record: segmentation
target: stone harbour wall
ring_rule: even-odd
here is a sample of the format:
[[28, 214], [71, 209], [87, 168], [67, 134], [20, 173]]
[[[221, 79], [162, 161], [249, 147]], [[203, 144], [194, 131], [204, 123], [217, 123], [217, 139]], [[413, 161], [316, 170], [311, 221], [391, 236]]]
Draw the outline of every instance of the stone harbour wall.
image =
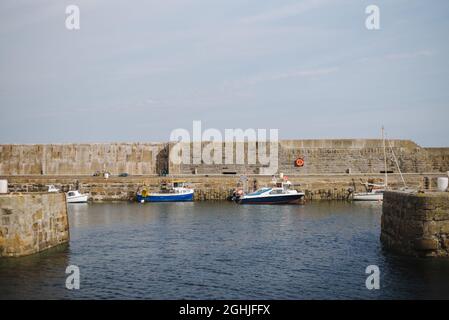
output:
[[448, 165], [449, 161], [449, 148], [425, 148], [426, 151], [428, 155], [430, 168], [432, 172], [442, 172], [449, 171]]
[[[231, 195], [233, 190], [239, 185], [249, 191], [265, 186], [269, 186], [271, 182], [271, 176], [249, 175], [246, 182], [242, 182], [240, 175], [181, 175], [164, 177], [156, 176], [139, 176], [119, 177], [115, 176], [108, 179], [97, 177], [81, 176], [77, 177], [69, 176], [8, 176], [0, 177], [8, 180], [9, 190], [15, 192], [39, 192], [47, 190], [47, 185], [52, 184], [63, 191], [78, 190], [83, 193], [88, 193], [90, 200], [95, 201], [128, 200], [133, 199], [139, 187], [145, 186], [153, 191], [157, 191], [162, 181], [170, 182], [176, 180], [182, 180], [188, 182], [195, 190], [195, 200], [225, 200]], [[373, 179], [378, 183], [382, 183], [384, 178], [382, 174], [374, 175], [343, 175], [320, 175], [288, 176], [294, 188], [306, 192], [306, 200], [340, 200], [347, 199], [349, 195], [348, 188], [364, 191], [361, 182]], [[429, 189], [435, 189], [438, 174], [423, 175], [419, 174], [406, 174], [405, 179], [408, 186], [418, 189], [425, 189], [427, 179]], [[402, 183], [399, 175], [393, 173], [389, 178], [389, 186], [394, 187], [401, 187]]]
[[106, 143], [104, 144], [46, 144], [24, 145], [0, 145], [0, 175], [91, 175], [97, 171], [107, 171], [113, 174], [126, 173], [137, 175], [155, 175], [166, 168], [167, 158], [167, 152], [166, 145], [162, 143]]
[[[277, 156], [277, 173], [284, 173], [289, 175], [330, 174], [342, 174], [348, 172], [355, 173], [366, 173], [377, 174], [384, 170], [384, 156], [383, 141], [379, 139], [336, 139], [334, 140], [281, 140], [278, 145]], [[203, 150], [207, 150], [208, 154], [214, 155], [215, 149], [221, 150], [221, 164], [208, 164], [194, 157], [193, 151], [194, 145], [190, 145], [189, 161], [181, 164], [169, 162], [169, 173], [174, 174], [225, 174], [234, 173], [251, 175], [256, 174], [262, 175], [267, 173], [269, 165], [258, 162], [249, 163], [248, 154], [270, 154], [270, 143], [240, 143], [243, 147], [243, 154], [244, 164], [227, 164], [226, 160], [236, 156], [237, 150], [237, 143], [228, 151], [224, 144], [202, 142]], [[449, 171], [449, 148], [424, 148], [409, 140], [390, 140], [387, 144], [387, 162], [388, 170], [396, 173], [399, 172], [391, 150], [397, 158], [400, 169], [404, 173], [428, 173]], [[295, 167], [295, 160], [299, 157], [304, 158], [304, 167]], [[170, 144], [169, 149], [173, 151], [174, 145]]]
[[381, 241], [384, 247], [398, 253], [410, 256], [421, 257], [449, 257], [449, 192], [435, 192], [410, 194], [398, 192], [386, 192], [384, 196], [382, 217], [381, 222]]
[[[64, 144], [46, 144], [24, 145], [14, 144], [0, 145], [0, 175], [91, 175], [97, 171], [107, 171], [113, 174], [126, 173], [133, 175], [158, 175], [164, 172], [174, 175], [193, 174], [224, 174], [271, 175], [268, 164], [257, 161], [253, 163], [248, 155], [261, 153], [270, 154], [270, 143], [235, 143], [229, 151], [223, 143], [214, 143], [221, 151], [221, 164], [209, 163], [193, 157], [193, 143], [190, 148], [189, 160], [179, 165], [169, 161], [169, 151], [173, 149], [173, 143], [158, 142], [154, 143], [143, 143]], [[325, 174], [362, 173], [377, 174], [384, 170], [383, 142], [379, 139], [332, 139], [330, 140], [281, 140], [277, 145], [277, 154], [278, 164], [276, 172], [291, 175]], [[398, 172], [389, 147], [393, 149], [403, 173], [432, 173], [449, 171], [449, 148], [424, 148], [409, 140], [390, 140], [387, 144], [388, 171]], [[226, 158], [232, 152], [231, 156], [233, 160], [241, 146], [243, 150], [244, 163], [226, 164]], [[210, 142], [202, 142], [203, 152], [215, 153]], [[297, 167], [293, 164], [298, 157], [302, 157], [305, 162], [304, 167]]]
[[[379, 139], [365, 140], [349, 139], [347, 140], [300, 140], [282, 141], [280, 144], [280, 151], [279, 172], [295, 172], [299, 174], [328, 173], [344, 173], [348, 171], [355, 173], [370, 173], [377, 174], [385, 170], [384, 157], [383, 141]], [[410, 140], [393, 140], [389, 142], [393, 151], [397, 158], [400, 168], [403, 173], [414, 173], [433, 172], [428, 157], [426, 150]], [[387, 166], [389, 171], [398, 172], [398, 170], [391, 151], [387, 143]], [[300, 156], [304, 158], [305, 164], [303, 168], [295, 168], [293, 165], [295, 159]], [[449, 168], [449, 160], [445, 165]]]
[[15, 257], [33, 254], [64, 243], [69, 242], [69, 230], [66, 198], [63, 193], [13, 193], [0, 195], [0, 257]]

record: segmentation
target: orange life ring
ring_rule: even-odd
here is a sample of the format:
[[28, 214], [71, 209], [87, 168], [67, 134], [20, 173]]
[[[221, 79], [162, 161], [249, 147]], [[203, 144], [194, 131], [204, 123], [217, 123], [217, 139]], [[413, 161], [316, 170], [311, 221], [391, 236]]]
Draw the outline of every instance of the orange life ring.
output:
[[305, 160], [301, 158], [297, 158], [295, 162], [295, 166], [299, 167], [303, 167], [305, 163], [304, 161]]

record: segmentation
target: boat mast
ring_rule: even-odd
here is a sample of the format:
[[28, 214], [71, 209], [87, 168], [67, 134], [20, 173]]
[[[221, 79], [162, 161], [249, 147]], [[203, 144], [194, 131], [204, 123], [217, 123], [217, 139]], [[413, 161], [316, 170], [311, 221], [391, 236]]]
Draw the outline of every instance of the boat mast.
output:
[[384, 126], [382, 126], [382, 133], [383, 147], [384, 155], [385, 179], [385, 188], [389, 187], [388, 186], [388, 179], [387, 166], [386, 149], [385, 137], [384, 130]]
[[404, 185], [405, 188], [407, 188], [407, 184], [406, 183], [403, 175], [399, 165], [398, 160], [391, 145], [390, 140], [386, 140], [388, 141], [388, 144], [392, 154], [395, 161], [396, 166], [400, 174], [400, 176]]

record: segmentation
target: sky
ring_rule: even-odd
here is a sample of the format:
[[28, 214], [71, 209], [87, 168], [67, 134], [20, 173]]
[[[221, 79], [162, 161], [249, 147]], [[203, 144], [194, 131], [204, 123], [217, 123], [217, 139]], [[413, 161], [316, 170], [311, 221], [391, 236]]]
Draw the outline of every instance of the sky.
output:
[[[169, 141], [171, 131], [182, 127], [192, 132], [192, 121], [201, 120], [203, 129], [279, 129], [280, 139], [378, 138], [383, 124], [389, 138], [410, 139], [423, 146], [449, 146], [449, 1], [391, 0], [386, 1], [336, 0], [266, 0], [139, 0], [129, 1], [99, 0], [1, 0], [0, 5], [0, 143], [140, 142]], [[368, 30], [365, 25], [367, 5], [376, 4], [380, 10], [380, 30]], [[66, 6], [73, 4], [80, 8], [80, 30], [66, 29]]]

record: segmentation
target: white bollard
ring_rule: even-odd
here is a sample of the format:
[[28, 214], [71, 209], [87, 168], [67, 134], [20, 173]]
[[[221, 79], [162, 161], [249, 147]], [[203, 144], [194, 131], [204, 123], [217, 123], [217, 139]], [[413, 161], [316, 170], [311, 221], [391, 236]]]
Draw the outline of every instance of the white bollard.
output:
[[438, 191], [444, 192], [445, 191], [448, 189], [449, 179], [448, 177], [439, 177], [437, 180], [437, 187]]
[[4, 194], [8, 193], [8, 181], [6, 180], [0, 180], [0, 194]]

